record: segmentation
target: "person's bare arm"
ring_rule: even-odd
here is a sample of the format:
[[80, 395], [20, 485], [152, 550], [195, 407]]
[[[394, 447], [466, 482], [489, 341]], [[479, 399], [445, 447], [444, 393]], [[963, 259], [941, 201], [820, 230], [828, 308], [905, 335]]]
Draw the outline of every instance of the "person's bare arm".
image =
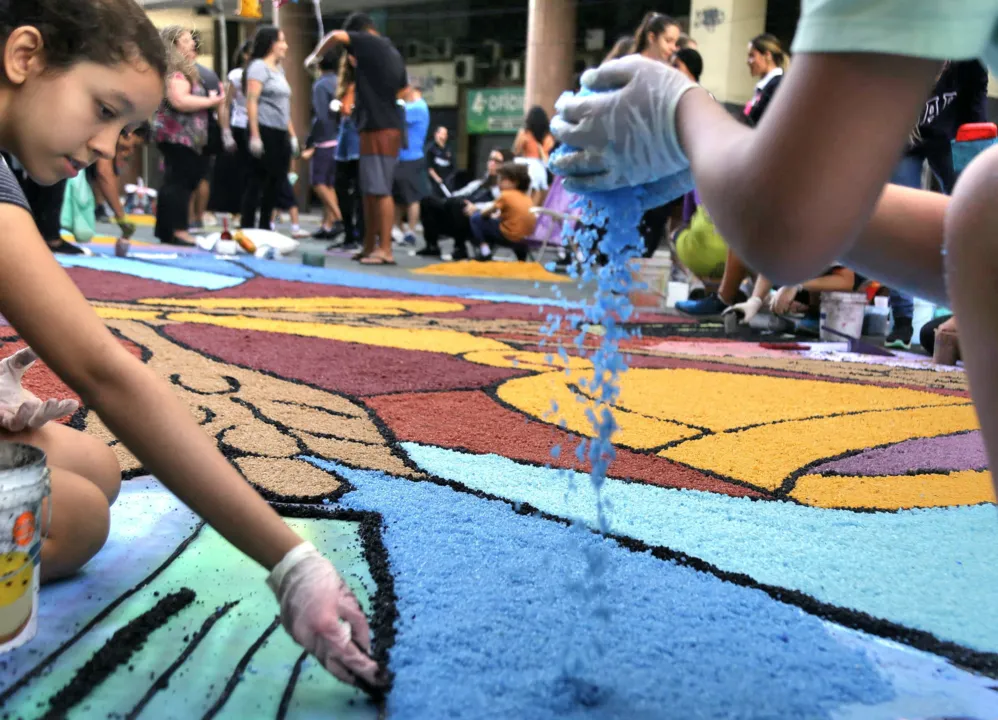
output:
[[803, 290], [819, 293], [824, 292], [851, 292], [855, 283], [855, 272], [849, 268], [843, 267], [837, 267], [827, 274], [814, 278], [803, 283], [799, 286]]
[[317, 60], [336, 44], [347, 46], [351, 45], [349, 35], [346, 31], [340, 30], [334, 30], [323, 37], [315, 48], [305, 61], [305, 66], [308, 67], [315, 63]]
[[215, 108], [223, 101], [224, 95], [212, 97], [201, 97], [193, 95], [190, 82], [182, 76], [177, 75], [168, 81], [166, 97], [170, 105], [179, 112], [191, 113]]
[[428, 171], [431, 177], [436, 183], [441, 184], [443, 183], [442, 179], [432, 167]]
[[114, 159], [101, 159], [96, 162], [96, 179], [98, 187], [105, 200], [110, 206], [116, 218], [121, 219], [125, 219], [125, 213], [120, 199], [117, 178], [114, 172]]
[[259, 117], [259, 102], [263, 87], [263, 83], [257, 80], [247, 79], [246, 89], [248, 124], [249, 133], [252, 138], [260, 138]]
[[226, 81], [224, 99], [218, 111], [218, 119], [219, 125], [223, 131], [231, 131], [231, 109], [233, 100], [235, 93], [235, 88], [231, 81]]
[[525, 141], [525, 131], [521, 128], [516, 135], [511, 150], [515, 156], [519, 156], [522, 152]]
[[773, 283], [765, 276], [759, 273], [754, 284], [752, 297], [764, 300], [773, 288]]
[[[895, 213], [899, 203], [920, 202], [911, 197], [895, 200], [893, 187], [877, 202], [899, 158], [911, 126], [940, 66], [939, 62], [874, 54], [799, 54], [787, 74], [759, 126], [753, 130], [742, 125], [700, 88], [685, 93], [677, 109], [677, 130], [704, 202], [722, 235], [748, 264], [769, 274], [778, 283], [792, 282], [815, 276], [846, 253], [860, 237], [879, 245], [913, 229]], [[937, 248], [942, 240], [941, 232], [936, 238]]]
[[167, 383], [125, 349], [100, 320], [41, 239], [29, 213], [13, 205], [0, 205], [0, 224], [6, 229], [0, 236], [0, 252], [5, 260], [0, 266], [0, 312], [55, 373], [80, 395], [84, 402], [95, 410], [108, 427], [139, 459], [145, 468], [239, 549], [270, 570], [289, 550], [303, 542], [229, 464], [170, 389]]

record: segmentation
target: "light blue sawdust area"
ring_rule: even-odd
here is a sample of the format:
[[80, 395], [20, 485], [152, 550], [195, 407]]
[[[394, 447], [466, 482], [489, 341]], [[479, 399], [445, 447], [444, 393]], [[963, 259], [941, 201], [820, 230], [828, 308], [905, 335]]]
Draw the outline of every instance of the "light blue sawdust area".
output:
[[80, 267], [124, 274], [142, 278], [160, 281], [182, 286], [215, 290], [236, 286], [243, 282], [242, 277], [233, 277], [213, 272], [189, 269], [178, 265], [174, 266], [164, 261], [155, 263], [118, 257], [71, 255], [59, 255], [58, 260], [64, 267]]
[[[29, 682], [4, 703], [3, 709], [25, 718], [42, 717], [53, 694], [61, 689], [114, 632], [169, 593], [188, 586], [197, 594], [196, 600], [151, 634], [147, 643], [67, 715], [70, 719], [88, 720], [95, 717], [122, 717], [131, 710], [169, 665], [178, 658], [194, 634], [219, 606], [238, 599], [238, 604], [221, 618], [169, 681], [168, 687], [155, 694], [140, 716], [144, 718], [200, 718], [215, 703], [243, 655], [261, 637], [278, 612], [276, 600], [264, 582], [264, 570], [230, 546], [213, 530], [205, 528], [179, 557], [148, 585], [132, 595], [63, 653], [41, 676]], [[84, 573], [60, 584], [43, 588], [39, 636], [10, 659], [2, 677], [6, 688], [105, 607], [157, 567], [192, 532], [193, 515], [154, 481], [128, 481], [112, 511], [112, 533], [105, 548], [88, 565]], [[274, 717], [301, 650], [280, 627], [259, 648], [216, 718]], [[341, 684], [309, 658], [291, 696], [288, 718], [318, 719], [332, 717], [360, 720], [376, 717], [376, 710], [356, 690]], [[355, 521], [288, 519], [289, 524], [306, 539], [316, 544], [338, 567], [367, 609], [374, 585], [365, 563]]]
[[[315, 465], [343, 474], [355, 488], [340, 500], [347, 507], [377, 511], [383, 515], [382, 537], [390, 560], [399, 615], [390, 663], [396, 678], [388, 702], [389, 718], [717, 718], [895, 718], [894, 707], [916, 707], [927, 698], [948, 713], [977, 712], [997, 697], [977, 678], [944, 665], [935, 658], [893, 647], [834, 626], [754, 590], [721, 581], [711, 575], [620, 548], [614, 541], [536, 517], [517, 515], [507, 503], [486, 500], [429, 482], [415, 482], [372, 471], [358, 471], [313, 458]], [[608, 620], [596, 621], [579, 593], [584, 549], [605, 560]], [[579, 703], [564, 671], [571, 660], [586, 660], [574, 676], [597, 684], [599, 702], [590, 708]], [[906, 665], [883, 660], [899, 653], [907, 657]], [[941, 666], [947, 674], [945, 680], [932, 680]]]
[[414, 295], [460, 297], [492, 301], [565, 307], [575, 307], [575, 304], [553, 299], [540, 299], [514, 294], [484, 293], [479, 289], [461, 287], [402, 278], [395, 276], [385, 276], [327, 268], [319, 268], [303, 265], [267, 260], [248, 256], [240, 258], [239, 262], [268, 278], [335, 285], [366, 289], [390, 291]]
[[[761, 583], [799, 590], [829, 604], [859, 610], [982, 651], [998, 652], [998, 565], [993, 558], [998, 545], [998, 516], [991, 505], [923, 509], [893, 513], [860, 513], [802, 506], [790, 503], [759, 501], [697, 491], [669, 489], [609, 479], [603, 494], [610, 502], [611, 532], [699, 557], [723, 570], [747, 574]], [[596, 528], [595, 500], [588, 476], [521, 464], [497, 455], [471, 455], [442, 448], [403, 443], [404, 450], [425, 471], [502, 498], [523, 502], [558, 517], [578, 519]]]

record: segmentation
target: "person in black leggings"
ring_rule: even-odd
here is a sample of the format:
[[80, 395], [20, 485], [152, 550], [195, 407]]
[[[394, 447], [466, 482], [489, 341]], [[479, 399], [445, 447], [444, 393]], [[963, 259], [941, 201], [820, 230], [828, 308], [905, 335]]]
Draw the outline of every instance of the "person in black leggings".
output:
[[259, 209], [259, 228], [269, 230], [271, 217], [292, 157], [299, 154], [298, 142], [291, 123], [290, 110], [291, 88], [280, 65], [287, 53], [288, 45], [283, 32], [274, 27], [261, 27], [254, 37], [250, 61], [243, 78], [243, 85], [247, 100], [248, 126], [249, 175], [242, 205], [241, 224], [244, 228], [254, 227]]
[[204, 161], [201, 153], [208, 140], [208, 113], [222, 103], [224, 96], [218, 93], [209, 98], [195, 65], [195, 43], [190, 31], [179, 26], [169, 26], [160, 31], [169, 54], [170, 68], [166, 96], [153, 122], [155, 138], [165, 166], [163, 182], [158, 194], [155, 235], [163, 243], [193, 245], [194, 241], [188, 232], [190, 200], [204, 174]]

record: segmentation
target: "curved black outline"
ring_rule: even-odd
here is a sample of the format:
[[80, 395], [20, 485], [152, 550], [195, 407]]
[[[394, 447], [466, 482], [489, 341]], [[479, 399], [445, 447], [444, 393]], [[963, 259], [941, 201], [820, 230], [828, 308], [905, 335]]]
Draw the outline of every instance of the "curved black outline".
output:
[[211, 720], [222, 708], [234, 691], [236, 687], [242, 679], [242, 675], [251, 661], [253, 656], [280, 625], [280, 619], [278, 615], [265, 630], [251, 645], [240, 659], [230, 676], [220, 695], [202, 717], [202, 720]]

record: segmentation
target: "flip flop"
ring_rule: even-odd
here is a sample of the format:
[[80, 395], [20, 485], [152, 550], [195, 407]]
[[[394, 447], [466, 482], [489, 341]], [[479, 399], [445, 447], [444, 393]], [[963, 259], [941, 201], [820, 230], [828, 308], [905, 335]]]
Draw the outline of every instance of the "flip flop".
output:
[[364, 265], [372, 265], [393, 266], [397, 265], [396, 261], [379, 256], [372, 256], [374, 255], [362, 258], [358, 261]]

